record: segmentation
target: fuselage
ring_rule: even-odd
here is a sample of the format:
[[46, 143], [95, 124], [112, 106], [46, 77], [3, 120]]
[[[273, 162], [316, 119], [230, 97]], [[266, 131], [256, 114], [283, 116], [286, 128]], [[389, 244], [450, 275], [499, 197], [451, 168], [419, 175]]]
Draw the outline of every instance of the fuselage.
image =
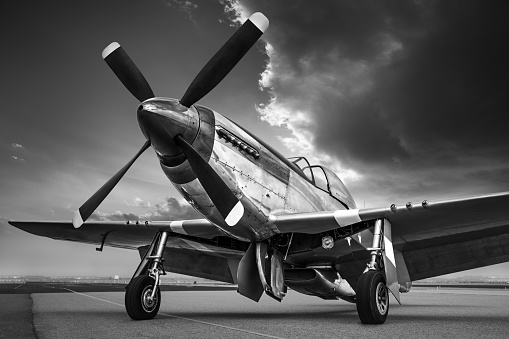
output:
[[[145, 136], [152, 141], [152, 145], [159, 157], [163, 171], [179, 192], [199, 213], [222, 229], [227, 234], [240, 240], [251, 241], [260, 241], [280, 233], [270, 216], [275, 215], [304, 212], [326, 211], [355, 208], [354, 200], [342, 183], [330, 189], [331, 184], [319, 189], [313, 182], [299, 167], [282, 156], [261, 140], [220, 114], [205, 107], [196, 105], [188, 109], [180, 105], [176, 99], [154, 98], [142, 103], [138, 111], [138, 119]], [[219, 175], [241, 202], [244, 207], [244, 214], [236, 226], [228, 226], [216, 208], [192, 170], [188, 161], [172, 140], [179, 133], [190, 143]], [[330, 182], [338, 182], [338, 178], [328, 170], [329, 177], [334, 176]]]

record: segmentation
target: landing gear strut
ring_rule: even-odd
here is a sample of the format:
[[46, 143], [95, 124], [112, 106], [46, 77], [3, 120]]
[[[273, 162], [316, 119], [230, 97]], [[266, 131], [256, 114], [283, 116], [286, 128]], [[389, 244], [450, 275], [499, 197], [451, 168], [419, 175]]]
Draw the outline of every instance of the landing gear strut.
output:
[[156, 235], [150, 247], [143, 258], [134, 275], [130, 282], [126, 288], [125, 301], [125, 305], [128, 315], [135, 320], [145, 320], [154, 318], [157, 314], [161, 303], [161, 295], [159, 287], [160, 275], [165, 275], [163, 264], [163, 255], [168, 235], [167, 232], [161, 232]]
[[392, 244], [390, 223], [386, 220], [378, 219], [375, 223], [372, 248], [368, 248], [371, 252], [371, 260], [368, 264], [366, 269], [359, 279], [357, 284], [356, 293], [356, 304], [359, 317], [362, 323], [367, 324], [381, 324], [385, 322], [387, 318], [389, 309], [389, 289], [399, 302], [399, 288]]

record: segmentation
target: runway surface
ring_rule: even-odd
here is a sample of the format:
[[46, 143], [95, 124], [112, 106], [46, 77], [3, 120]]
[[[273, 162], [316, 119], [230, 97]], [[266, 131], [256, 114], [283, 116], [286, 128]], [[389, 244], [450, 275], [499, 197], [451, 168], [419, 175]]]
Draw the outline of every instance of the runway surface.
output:
[[[380, 337], [389, 338], [400, 337], [425, 338], [432, 337], [495, 338], [507, 337], [509, 330], [509, 290], [474, 290], [450, 289], [432, 290], [418, 289], [402, 296], [403, 306], [395, 305], [393, 298], [388, 319], [384, 326], [363, 326], [358, 319], [355, 305], [340, 301], [326, 301], [291, 291], [281, 304], [266, 296], [257, 304], [230, 290], [206, 291], [187, 290], [163, 292], [161, 308], [157, 317], [149, 321], [133, 321], [127, 315], [124, 308], [124, 292], [73, 292], [69, 289], [66, 293], [0, 294], [1, 316], [4, 320], [4, 315], [16, 313], [5, 309], [5, 302], [9, 302], [9, 308], [17, 300], [26, 306], [28, 296], [33, 300], [32, 318], [33, 326], [37, 338], [182, 338], [331, 338]], [[6, 322], [2, 319], [0, 337], [7, 337]], [[30, 323], [18, 334], [29, 336]], [[18, 323], [27, 325], [25, 313]], [[11, 322], [19, 318], [11, 317]]]

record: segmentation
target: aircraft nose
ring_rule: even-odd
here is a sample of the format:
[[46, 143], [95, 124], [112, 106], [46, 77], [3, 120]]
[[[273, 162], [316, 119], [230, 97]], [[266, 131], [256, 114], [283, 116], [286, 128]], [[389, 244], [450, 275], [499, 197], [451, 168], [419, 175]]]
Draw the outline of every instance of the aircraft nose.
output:
[[141, 129], [146, 138], [151, 141], [152, 146], [161, 157], [173, 157], [183, 153], [181, 149], [175, 144], [174, 139], [177, 135], [181, 135], [186, 141], [191, 142], [195, 139], [199, 129], [199, 117], [198, 113], [193, 106], [189, 108], [181, 105], [178, 100], [162, 98], [151, 98], [141, 103], [137, 111], [138, 122]]

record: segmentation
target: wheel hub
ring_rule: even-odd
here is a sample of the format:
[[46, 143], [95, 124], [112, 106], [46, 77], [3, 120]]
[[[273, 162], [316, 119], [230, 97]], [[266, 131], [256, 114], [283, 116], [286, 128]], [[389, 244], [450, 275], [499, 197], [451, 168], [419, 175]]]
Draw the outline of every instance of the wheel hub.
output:
[[387, 312], [388, 306], [388, 295], [386, 285], [381, 282], [379, 282], [376, 288], [376, 298], [375, 296], [377, 307], [381, 315], [383, 315]]
[[155, 308], [156, 307], [158, 302], [158, 298], [157, 293], [154, 298], [151, 297], [153, 288], [151, 287], [153, 286], [146, 286], [143, 291], [141, 295], [141, 304], [143, 308], [146, 312], [152, 312]]

